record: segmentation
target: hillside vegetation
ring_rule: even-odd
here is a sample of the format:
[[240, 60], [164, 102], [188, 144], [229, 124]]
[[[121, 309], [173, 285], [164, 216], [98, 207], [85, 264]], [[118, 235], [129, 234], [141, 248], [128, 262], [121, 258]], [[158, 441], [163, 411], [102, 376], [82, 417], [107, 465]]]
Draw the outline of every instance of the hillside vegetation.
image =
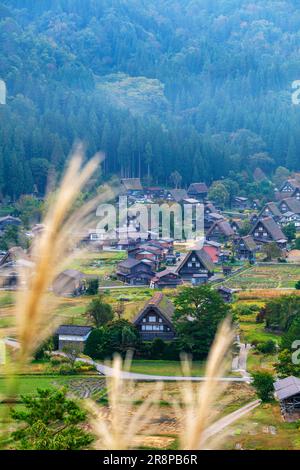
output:
[[116, 173], [126, 176], [141, 176], [159, 184], [168, 184], [170, 175], [176, 168], [182, 176], [184, 186], [192, 180], [211, 180], [241, 174], [251, 183], [253, 170], [258, 166], [268, 175], [279, 166], [285, 166], [292, 170], [300, 170], [298, 154], [300, 146], [300, 110], [291, 104], [292, 82], [300, 78], [299, 45], [300, 13], [297, 1], [245, 0], [77, 0], [0, 0], [0, 76], [7, 84], [7, 105], [0, 107], [0, 191], [13, 199], [36, 188], [43, 194], [49, 170], [60, 172], [75, 139], [86, 141], [88, 156], [101, 149], [108, 155], [103, 169], [104, 177]]

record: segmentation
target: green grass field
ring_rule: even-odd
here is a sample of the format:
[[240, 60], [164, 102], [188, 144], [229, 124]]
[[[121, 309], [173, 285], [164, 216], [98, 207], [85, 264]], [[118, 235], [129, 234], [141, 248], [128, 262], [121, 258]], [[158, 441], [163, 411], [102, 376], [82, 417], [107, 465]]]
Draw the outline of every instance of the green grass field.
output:
[[[130, 371], [132, 372], [151, 375], [174, 376], [179, 376], [183, 375], [180, 361], [154, 360], [133, 360]], [[192, 376], [203, 376], [205, 369], [205, 362], [199, 361], [193, 362], [191, 372]]]
[[74, 259], [68, 268], [78, 270], [88, 275], [109, 276], [115, 269], [117, 264], [128, 256], [125, 251], [119, 251], [109, 252], [102, 251], [98, 252], [86, 253], [80, 257]]
[[264, 330], [265, 325], [261, 323], [257, 323], [254, 321], [247, 321], [243, 322], [240, 322], [241, 337], [241, 341], [246, 343], [259, 342], [263, 342], [271, 339], [277, 342], [281, 341], [280, 340], [280, 336], [270, 332]]
[[238, 421], [228, 429], [227, 436], [223, 447], [226, 449], [263, 450], [300, 450], [299, 422], [289, 423], [283, 421], [278, 402], [261, 405], [257, 408]]
[[[55, 375], [25, 375], [18, 377], [18, 392], [20, 395], [25, 394], [35, 394], [38, 387], [39, 388], [60, 387], [67, 386], [70, 380], [79, 379], [87, 376], [73, 375], [69, 376]], [[0, 394], [4, 394], [6, 386], [6, 382], [4, 376], [0, 376]]]

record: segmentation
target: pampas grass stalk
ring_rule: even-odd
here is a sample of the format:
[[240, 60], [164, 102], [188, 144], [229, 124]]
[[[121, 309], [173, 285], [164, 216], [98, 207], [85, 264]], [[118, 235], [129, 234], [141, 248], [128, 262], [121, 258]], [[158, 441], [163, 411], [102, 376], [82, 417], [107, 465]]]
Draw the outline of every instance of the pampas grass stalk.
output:
[[79, 149], [72, 158], [55, 197], [50, 206], [44, 221], [45, 229], [32, 246], [32, 259], [34, 266], [32, 271], [28, 268], [23, 269], [21, 273], [21, 286], [18, 292], [16, 303], [17, 334], [20, 345], [19, 361], [22, 366], [28, 361], [33, 353], [42, 343], [48, 337], [52, 334], [57, 324], [53, 320], [52, 309], [45, 297], [49, 290], [55, 277], [64, 267], [69, 259], [71, 242], [74, 238], [76, 230], [83, 228], [87, 217], [90, 213], [92, 206], [95, 202], [89, 204], [72, 213], [72, 207], [79, 193], [98, 167], [100, 160], [99, 156], [95, 157], [82, 167], [82, 155]]
[[147, 427], [158, 409], [158, 402], [160, 398], [162, 387], [160, 383], [156, 383], [153, 387], [151, 395], [143, 399], [136, 382], [123, 378], [122, 375], [123, 370], [129, 370], [131, 360], [127, 358], [124, 369], [120, 356], [116, 355], [113, 360], [112, 368], [113, 372], [111, 376], [106, 378], [107, 384], [108, 410], [95, 404], [92, 400], [87, 402], [87, 408], [91, 416], [90, 423], [96, 438], [95, 448], [103, 450], [126, 450], [133, 449], [137, 444], [137, 439]]
[[[222, 377], [226, 369], [228, 362], [228, 353], [233, 342], [234, 335], [229, 318], [222, 323], [219, 329], [209, 354], [205, 372], [206, 381], [199, 385], [194, 385], [190, 382], [185, 382], [182, 387], [181, 401], [174, 404], [181, 427], [180, 440], [180, 448], [183, 450], [202, 450], [211, 447], [215, 447], [214, 443], [208, 439], [206, 432], [214, 420], [216, 413], [215, 406], [226, 385], [225, 383], [218, 380]], [[184, 360], [183, 365], [185, 374], [190, 376], [190, 368], [188, 362]]]
[[[45, 229], [34, 241], [31, 251], [32, 265], [27, 265], [19, 270], [19, 288], [16, 295], [15, 311], [19, 349], [12, 361], [8, 360], [5, 370], [6, 382], [5, 398], [9, 400], [18, 393], [18, 374], [22, 372], [36, 350], [55, 330], [60, 323], [54, 314], [55, 300], [49, 296], [49, 291], [55, 278], [66, 266], [72, 257], [72, 249], [78, 232], [85, 228], [98, 204], [108, 201], [116, 194], [106, 187], [102, 193], [92, 200], [78, 209], [73, 210], [78, 195], [88, 181], [95, 172], [101, 161], [101, 156], [97, 155], [83, 166], [83, 149], [79, 145], [71, 159], [54, 198], [50, 199], [47, 213], [43, 222]], [[4, 406], [3, 423], [9, 418], [9, 408]], [[5, 440], [5, 428], [2, 433]]]

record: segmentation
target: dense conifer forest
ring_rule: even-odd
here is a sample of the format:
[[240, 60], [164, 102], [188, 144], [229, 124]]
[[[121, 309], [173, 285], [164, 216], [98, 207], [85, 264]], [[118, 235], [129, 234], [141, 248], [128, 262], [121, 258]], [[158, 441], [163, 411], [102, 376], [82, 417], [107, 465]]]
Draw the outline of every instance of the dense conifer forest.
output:
[[35, 187], [43, 195], [49, 172], [60, 172], [75, 140], [85, 141], [88, 156], [101, 149], [107, 154], [102, 173], [103, 178], [116, 174], [127, 177], [142, 176], [149, 184], [170, 184], [170, 174], [176, 170], [181, 174], [183, 187], [193, 181], [214, 181], [225, 177], [252, 184], [254, 169], [259, 168], [268, 176], [279, 166], [300, 171], [300, 107], [291, 104], [292, 81], [300, 79], [300, 12], [297, 1], [285, 0], [37, 0], [0, 0], [0, 76], [7, 84], [7, 104], [0, 106], [0, 192], [15, 201], [21, 194], [33, 193]]

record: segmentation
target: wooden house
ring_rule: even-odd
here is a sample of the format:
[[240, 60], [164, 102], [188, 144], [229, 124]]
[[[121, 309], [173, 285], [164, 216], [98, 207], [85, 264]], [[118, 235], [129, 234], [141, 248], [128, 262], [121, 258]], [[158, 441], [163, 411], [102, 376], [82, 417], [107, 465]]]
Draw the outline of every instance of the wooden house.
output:
[[154, 256], [157, 263], [158, 263], [163, 260], [165, 256], [165, 252], [163, 247], [161, 246], [154, 245], [149, 243], [145, 243], [140, 245], [140, 249], [143, 251], [149, 252]]
[[58, 336], [58, 348], [60, 352], [66, 350], [71, 351], [75, 351], [79, 353], [84, 351], [86, 341], [92, 330], [91, 326], [66, 325], [65, 325], [61, 325], [56, 332], [55, 335]]
[[254, 210], [258, 210], [259, 209], [261, 205], [259, 199], [253, 199], [255, 200], [251, 201], [250, 208]]
[[190, 185], [187, 192], [189, 197], [195, 199], [196, 199], [202, 203], [207, 196], [208, 192], [208, 188], [206, 184], [202, 182], [200, 183], [194, 183], [190, 184]]
[[157, 257], [153, 252], [141, 249], [136, 253], [135, 258], [137, 260], [147, 260], [151, 262], [156, 266], [158, 266], [159, 262], [159, 261]]
[[157, 200], [164, 200], [166, 196], [166, 191], [164, 188], [155, 186], [153, 187], [148, 187], [144, 188], [144, 193], [147, 198]]
[[183, 200], [188, 198], [188, 195], [186, 190], [184, 189], [173, 189], [169, 191], [168, 200], [173, 201], [179, 203], [183, 202]]
[[77, 270], [70, 269], [64, 271], [57, 276], [53, 282], [53, 290], [56, 295], [63, 296], [78, 296], [84, 294], [86, 287], [86, 275], [81, 272]]
[[250, 221], [251, 225], [255, 225], [259, 218], [257, 213], [252, 213], [249, 218], [248, 220]]
[[134, 324], [138, 330], [143, 341], [151, 341], [157, 338], [161, 338], [162, 340], [169, 341], [173, 340], [175, 336], [175, 331], [172, 320], [174, 309], [172, 302], [167, 299], [162, 293], [159, 292], [154, 294], [154, 295], [138, 313], [133, 321]]
[[134, 258], [128, 258], [118, 264], [117, 272], [116, 274], [118, 279], [123, 282], [132, 285], [150, 285], [151, 280], [154, 276], [154, 267], [152, 262], [146, 259], [138, 260]]
[[204, 243], [203, 249], [208, 255], [211, 259], [213, 263], [218, 263], [221, 250], [221, 244], [217, 242], [206, 240]]
[[234, 230], [233, 230], [228, 221], [224, 220], [220, 220], [215, 222], [212, 226], [207, 232], [206, 236], [207, 240], [211, 240], [215, 241], [220, 242], [220, 243], [225, 242], [233, 238], [235, 234]]
[[299, 187], [295, 188], [295, 189], [291, 195], [291, 197], [296, 198], [298, 200], [300, 200], [300, 185], [299, 183]]
[[223, 273], [225, 277], [230, 276], [232, 273], [233, 267], [230, 265], [223, 265], [222, 268]]
[[181, 277], [184, 281], [188, 281], [194, 284], [206, 283], [213, 274], [215, 269], [213, 263], [211, 259], [204, 249], [199, 250], [192, 250], [188, 252], [177, 268], [176, 271]]
[[290, 178], [283, 182], [283, 183], [279, 189], [280, 193], [286, 194], [286, 196], [291, 196], [292, 194], [295, 190], [300, 188], [300, 183], [297, 179], [293, 178]]
[[207, 215], [212, 213], [216, 213], [218, 212], [216, 208], [212, 202], [207, 201], [207, 202], [204, 203], [204, 214]]
[[144, 191], [141, 183], [140, 178], [122, 178], [121, 181], [121, 193], [125, 194], [128, 196], [138, 196], [136, 197], [143, 195]]
[[239, 219], [233, 219], [230, 221], [230, 225], [233, 230], [236, 233], [234, 234], [239, 234], [243, 229], [244, 224], [243, 220]]
[[293, 223], [295, 226], [297, 231], [299, 231], [300, 229], [300, 214], [296, 214], [290, 211], [287, 212], [281, 215], [281, 217], [279, 221], [282, 226], [284, 226], [290, 223]]
[[244, 210], [250, 207], [249, 199], [246, 197], [236, 196], [233, 202], [233, 207], [236, 209], [240, 210]]
[[174, 247], [174, 239], [170, 239], [172, 238], [168, 239], [163, 239], [149, 240], [148, 245], [149, 245], [160, 248], [161, 249], [167, 254], [168, 253], [173, 253]]
[[233, 298], [234, 290], [224, 286], [222, 286], [217, 288], [217, 291], [220, 295], [224, 301], [224, 302], [228, 303], [232, 302]]
[[176, 272], [169, 269], [165, 269], [165, 270], [156, 273], [151, 282], [150, 286], [154, 288], [177, 288], [177, 286], [182, 284], [182, 280], [179, 274]]
[[234, 240], [234, 245], [235, 257], [240, 260], [247, 260], [251, 262], [254, 262], [258, 248], [252, 236], [250, 235], [246, 235], [248, 236], [238, 237]]
[[264, 206], [260, 212], [258, 217], [260, 218], [265, 217], [273, 217], [274, 220], [277, 221], [279, 220], [282, 214], [277, 206], [274, 202], [269, 202]]
[[272, 217], [267, 217], [259, 220], [252, 229], [250, 233], [255, 241], [259, 244], [263, 244], [267, 243], [276, 242], [279, 248], [284, 249], [286, 248], [287, 240], [280, 227], [274, 220]]
[[28, 255], [22, 248], [18, 247], [12, 247], [5, 253], [1, 256], [0, 263], [0, 287], [6, 289], [13, 290], [17, 288], [19, 283], [20, 277], [20, 270], [25, 267], [26, 268], [34, 268], [34, 264]]
[[279, 202], [278, 206], [281, 213], [283, 214], [289, 211], [294, 213], [295, 214], [300, 214], [300, 202], [298, 199], [291, 197], [287, 198], [286, 198]]

